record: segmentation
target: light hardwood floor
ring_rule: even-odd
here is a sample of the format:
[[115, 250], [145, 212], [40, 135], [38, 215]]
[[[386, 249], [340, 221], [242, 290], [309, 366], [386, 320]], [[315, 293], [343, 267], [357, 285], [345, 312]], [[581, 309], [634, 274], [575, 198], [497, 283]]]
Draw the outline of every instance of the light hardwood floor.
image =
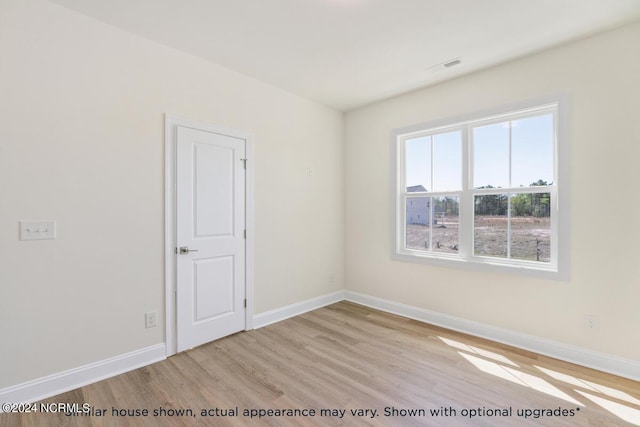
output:
[[[44, 402], [87, 403], [96, 408], [106, 409], [105, 416], [68, 416], [61, 414], [1, 414], [1, 426], [174, 426], [214, 425], [219, 426], [315, 426], [319, 425], [372, 426], [640, 426], [640, 383], [447, 330], [347, 302], [341, 302], [258, 330], [239, 333], [177, 355], [161, 362], [51, 398]], [[316, 416], [271, 416], [250, 418], [242, 415], [243, 409], [316, 409]], [[153, 410], [192, 409], [195, 416], [153, 416]], [[201, 416], [201, 409], [239, 409], [238, 416]], [[113, 416], [112, 409], [149, 410], [149, 416]], [[321, 409], [346, 410], [343, 417], [319, 414]], [[377, 410], [375, 418], [357, 415], [357, 410]], [[432, 416], [430, 410], [448, 409], [449, 416]], [[511, 409], [511, 415], [492, 416], [490, 411]], [[405, 410], [424, 410], [424, 414], [408, 415]], [[547, 410], [536, 419], [534, 410]], [[531, 411], [525, 419], [523, 411]]]

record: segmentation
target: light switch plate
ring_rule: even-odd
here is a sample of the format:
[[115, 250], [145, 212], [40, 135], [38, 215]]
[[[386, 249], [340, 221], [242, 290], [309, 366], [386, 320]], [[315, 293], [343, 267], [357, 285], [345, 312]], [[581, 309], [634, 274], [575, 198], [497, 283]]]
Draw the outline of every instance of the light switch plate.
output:
[[20, 231], [20, 240], [47, 240], [56, 238], [56, 221], [47, 220], [45, 221], [19, 221]]

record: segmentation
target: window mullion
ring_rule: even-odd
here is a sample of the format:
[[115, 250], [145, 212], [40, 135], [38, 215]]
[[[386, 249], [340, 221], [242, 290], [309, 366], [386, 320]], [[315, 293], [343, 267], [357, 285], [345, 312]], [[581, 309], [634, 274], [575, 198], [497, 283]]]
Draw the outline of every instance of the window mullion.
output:
[[399, 250], [406, 250], [407, 246], [407, 240], [406, 236], [407, 232], [407, 226], [406, 221], [407, 213], [407, 209], [406, 207], [408, 194], [403, 192], [399, 197], [400, 205], [398, 210], [399, 219], [397, 229], [400, 234], [396, 240], [396, 244], [399, 245]]
[[511, 197], [512, 193], [506, 193], [507, 199], [507, 259], [511, 259], [511, 242], [512, 244], [511, 228], [512, 224], [511, 223]]
[[398, 195], [396, 202], [400, 204], [396, 207], [396, 236], [395, 243], [397, 252], [402, 251], [406, 249], [406, 200], [407, 196], [406, 189], [406, 139], [402, 138], [396, 150], [396, 154], [398, 157], [398, 161], [396, 162], [399, 166], [399, 171], [396, 175], [401, 186], [395, 188]]
[[508, 123], [508, 131], [509, 129], [508, 136], [508, 187], [511, 188], [512, 186], [512, 131], [513, 121], [510, 120]]
[[[508, 123], [508, 165], [508, 185], [510, 189], [512, 186], [512, 142], [513, 144], [512, 135], [513, 122], [511, 119]], [[511, 245], [512, 241], [511, 230], [511, 193], [506, 193], [507, 199], [507, 259], [511, 259]]]
[[461, 129], [462, 135], [462, 161], [463, 165], [462, 172], [462, 192], [459, 198], [459, 238], [460, 242], [459, 249], [459, 253], [462, 258], [470, 258], [473, 253], [472, 247], [473, 243], [473, 197], [470, 190], [471, 185], [472, 167], [472, 138], [469, 126], [465, 126]]
[[[429, 197], [429, 249], [428, 247], [429, 252], [433, 253], [433, 215], [434, 211], [433, 206], [433, 197]], [[434, 149], [434, 140], [433, 135], [430, 138], [430, 190], [428, 191], [434, 192], [434, 184], [433, 180], [434, 174], [434, 155], [433, 157]]]
[[434, 161], [433, 157], [434, 149], [434, 141], [433, 136], [429, 136], [430, 156], [430, 187], [427, 191], [433, 192], [434, 190], [434, 185], [433, 181], [434, 173]]
[[429, 215], [429, 251], [433, 254], [434, 227], [433, 228], [434, 220], [434, 209], [433, 205], [434, 201], [434, 197], [432, 196], [430, 197], [429, 198], [429, 210], [430, 208]]

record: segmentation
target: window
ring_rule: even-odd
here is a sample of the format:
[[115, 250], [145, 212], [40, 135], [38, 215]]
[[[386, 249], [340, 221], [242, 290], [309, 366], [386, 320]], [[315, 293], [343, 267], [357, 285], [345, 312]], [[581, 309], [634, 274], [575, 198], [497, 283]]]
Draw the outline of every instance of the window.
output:
[[392, 255], [397, 259], [462, 265], [495, 270], [519, 271], [551, 278], [565, 278], [567, 269], [566, 232], [567, 206], [561, 197], [568, 191], [566, 156], [560, 155], [566, 151], [566, 142], [561, 133], [561, 99], [497, 110], [488, 113], [396, 130], [392, 132], [395, 178], [393, 200], [394, 235], [395, 245]]

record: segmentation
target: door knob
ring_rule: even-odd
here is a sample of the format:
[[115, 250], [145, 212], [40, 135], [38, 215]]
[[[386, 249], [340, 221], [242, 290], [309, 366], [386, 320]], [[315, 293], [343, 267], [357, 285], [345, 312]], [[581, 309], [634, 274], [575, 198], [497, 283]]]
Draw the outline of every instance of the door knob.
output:
[[179, 253], [182, 254], [187, 254], [191, 252], [198, 252], [198, 250], [189, 249], [188, 247], [184, 246], [179, 248]]

